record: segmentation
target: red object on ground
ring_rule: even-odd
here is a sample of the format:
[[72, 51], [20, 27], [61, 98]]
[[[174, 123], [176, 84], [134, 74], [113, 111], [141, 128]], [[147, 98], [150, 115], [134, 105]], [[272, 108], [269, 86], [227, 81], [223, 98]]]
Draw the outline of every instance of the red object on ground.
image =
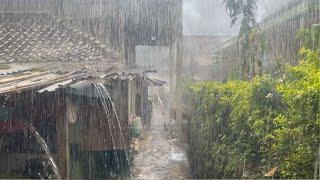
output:
[[22, 130], [26, 128], [27, 126], [20, 122], [14, 121], [0, 121], [0, 133], [12, 133], [18, 130]]

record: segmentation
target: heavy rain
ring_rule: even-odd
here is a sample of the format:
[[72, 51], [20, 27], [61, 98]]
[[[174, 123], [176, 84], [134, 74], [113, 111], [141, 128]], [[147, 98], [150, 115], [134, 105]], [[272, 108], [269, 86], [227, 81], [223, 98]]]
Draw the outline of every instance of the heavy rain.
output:
[[0, 0], [0, 179], [219, 179], [320, 179], [320, 0]]

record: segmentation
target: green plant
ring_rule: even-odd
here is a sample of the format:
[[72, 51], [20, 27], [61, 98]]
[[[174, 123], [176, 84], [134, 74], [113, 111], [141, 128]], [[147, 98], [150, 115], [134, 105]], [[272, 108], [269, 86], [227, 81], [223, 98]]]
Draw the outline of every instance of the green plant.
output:
[[320, 120], [319, 104], [320, 94], [320, 70], [319, 53], [311, 50], [302, 48], [300, 52], [302, 59], [300, 64], [294, 67], [288, 66], [285, 72], [285, 81], [274, 79], [266, 75], [256, 77], [252, 82], [242, 81], [230, 81], [224, 84], [210, 81], [192, 84], [189, 88], [189, 95], [192, 101], [193, 117], [190, 123], [190, 134], [188, 154], [191, 167], [196, 178], [263, 178], [265, 173], [278, 166], [278, 178], [312, 178], [319, 144]]
[[247, 61], [252, 57], [252, 49], [256, 47], [252, 44], [252, 39], [251, 39], [254, 32], [251, 31], [257, 26], [257, 24], [255, 18], [255, 14], [254, 12], [257, 8], [257, 0], [224, 0], [223, 3], [226, 7], [227, 12], [231, 19], [231, 26], [234, 26], [236, 22], [240, 19], [241, 19], [241, 24], [238, 38], [238, 42], [240, 45], [241, 50], [242, 70], [242, 78], [245, 80], [249, 79], [251, 75], [250, 74], [250, 62]]
[[313, 178], [313, 166], [315, 162], [317, 150], [319, 146], [320, 118], [319, 106], [320, 94], [320, 68], [319, 55], [317, 52], [302, 48], [300, 52], [303, 58], [299, 65], [295, 67], [288, 67], [286, 73], [286, 83], [278, 84], [277, 89], [282, 95], [286, 104], [288, 105], [288, 110], [285, 114], [281, 114], [274, 120], [277, 124], [277, 129], [275, 132], [275, 137], [279, 140], [275, 143], [273, 148], [282, 154], [280, 163], [282, 168], [281, 172], [283, 177], [309, 178]]
[[314, 25], [310, 28], [304, 28], [299, 30], [297, 34], [297, 37], [303, 41], [303, 44], [304, 48], [310, 49], [318, 51], [320, 51], [320, 25]]

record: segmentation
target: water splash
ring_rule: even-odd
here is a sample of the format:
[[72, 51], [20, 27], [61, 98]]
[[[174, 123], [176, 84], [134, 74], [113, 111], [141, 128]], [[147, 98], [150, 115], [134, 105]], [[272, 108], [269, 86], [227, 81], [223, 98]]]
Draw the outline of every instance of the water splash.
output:
[[112, 125], [113, 129], [115, 129], [114, 123], [110, 120], [112, 120], [110, 109], [109, 110], [108, 106], [105, 96], [104, 96], [99, 84], [95, 83], [93, 83], [93, 84], [97, 91], [102, 105], [104, 110], [107, 117], [108, 125], [109, 130], [112, 141], [113, 149], [114, 150], [116, 149], [115, 144], [113, 133], [112, 129], [111, 128]]
[[35, 129], [36, 128], [31, 127], [27, 128], [29, 129], [31, 133], [35, 136], [38, 143], [39, 145], [40, 143], [41, 148], [44, 150], [45, 154], [49, 160], [51, 165], [53, 169], [54, 175], [55, 175], [57, 179], [61, 179], [61, 178], [58, 167], [57, 166], [51, 154], [47, 145], [44, 140]]
[[[103, 107], [107, 116], [109, 126], [109, 130], [112, 138], [113, 144], [113, 150], [115, 150], [115, 143], [114, 138], [112, 134], [112, 132], [110, 128], [111, 127], [110, 125], [112, 124], [113, 129], [115, 129], [115, 127], [112, 121], [112, 117], [111, 114], [113, 114], [115, 119], [117, 123], [117, 125], [120, 131], [121, 138], [122, 144], [123, 144], [126, 158], [127, 164], [130, 164], [128, 153], [125, 146], [125, 141], [121, 124], [119, 120], [118, 115], [116, 111], [114, 102], [113, 102], [109, 93], [105, 86], [101, 83], [98, 83], [94, 82], [93, 84], [97, 91]], [[108, 106], [107, 99], [111, 104], [111, 106]], [[110, 122], [111, 120], [111, 123]], [[118, 159], [117, 160], [118, 162]]]

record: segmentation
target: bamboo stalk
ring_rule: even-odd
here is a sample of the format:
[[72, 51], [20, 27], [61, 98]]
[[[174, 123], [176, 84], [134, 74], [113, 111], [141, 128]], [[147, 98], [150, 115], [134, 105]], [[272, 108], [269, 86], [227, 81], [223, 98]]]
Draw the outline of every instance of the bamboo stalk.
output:
[[33, 74], [29, 74], [17, 77], [6, 78], [4, 79], [0, 79], [0, 84], [8, 83], [11, 82], [21, 80], [25, 80], [33, 77], [40, 76], [48, 73], [31, 73]]
[[[1, 91], [0, 89], [0, 95], [7, 94], [7, 93], [11, 93], [19, 91], [26, 89], [34, 88], [37, 87], [45, 85], [49, 85], [59, 82], [75, 77], [76, 76], [72, 76], [74, 72], [72, 72], [66, 75], [49, 80], [49, 81], [33, 83], [27, 85], [21, 86], [7, 90]], [[79, 77], [81, 75], [80, 73]]]

